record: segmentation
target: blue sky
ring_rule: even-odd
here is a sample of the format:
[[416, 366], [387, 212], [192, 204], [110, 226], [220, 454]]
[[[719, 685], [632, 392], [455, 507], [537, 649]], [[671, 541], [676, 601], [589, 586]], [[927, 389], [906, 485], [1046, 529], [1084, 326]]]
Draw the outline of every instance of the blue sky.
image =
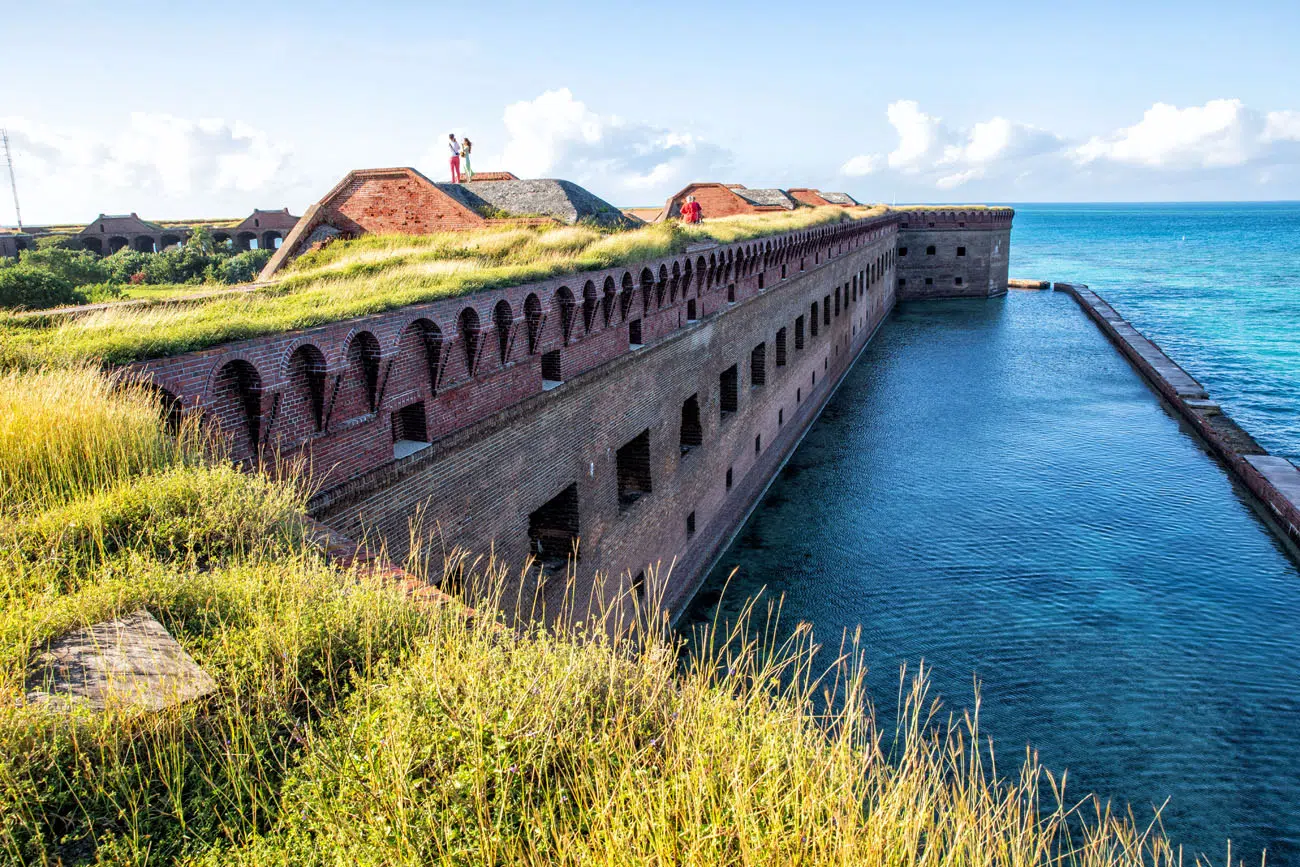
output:
[[[2, 26], [7, 83], [0, 95], [0, 123], [10, 130], [25, 222], [84, 221], [98, 213], [132, 211], [155, 218], [243, 214], [253, 207], [307, 207], [351, 168], [411, 164], [443, 180], [447, 131], [471, 135], [478, 168], [574, 179], [619, 205], [656, 204], [691, 179], [846, 190], [869, 201], [1233, 200], [1300, 199], [1300, 3], [1090, 3], [491, 3], [251, 4], [67, 3], [55, 1], [7, 8]], [[14, 223], [8, 195], [0, 196], [0, 224]]]

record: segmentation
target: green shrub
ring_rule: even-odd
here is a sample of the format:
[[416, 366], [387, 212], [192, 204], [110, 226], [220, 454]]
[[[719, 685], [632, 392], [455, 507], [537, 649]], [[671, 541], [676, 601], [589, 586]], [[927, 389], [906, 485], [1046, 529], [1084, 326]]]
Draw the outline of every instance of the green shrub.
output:
[[73, 251], [85, 251], [85, 246], [80, 236], [73, 234], [55, 234], [35, 239], [35, 249], [41, 251], [51, 249], [57, 249]]
[[0, 307], [30, 309], [41, 309], [81, 303], [85, 300], [84, 294], [78, 291], [69, 280], [46, 269], [22, 263], [0, 269]]
[[108, 282], [112, 276], [109, 268], [99, 256], [87, 250], [70, 249], [59, 246], [47, 246], [23, 252], [21, 259], [22, 264], [46, 270], [66, 280], [74, 287]]
[[220, 262], [215, 269], [217, 279], [224, 283], [232, 285], [253, 282], [274, 253], [269, 249], [258, 249], [241, 252]]
[[134, 274], [143, 272], [147, 264], [154, 254], [138, 252], [125, 247], [104, 258], [103, 262], [109, 270], [111, 282], [123, 284], [128, 283]]

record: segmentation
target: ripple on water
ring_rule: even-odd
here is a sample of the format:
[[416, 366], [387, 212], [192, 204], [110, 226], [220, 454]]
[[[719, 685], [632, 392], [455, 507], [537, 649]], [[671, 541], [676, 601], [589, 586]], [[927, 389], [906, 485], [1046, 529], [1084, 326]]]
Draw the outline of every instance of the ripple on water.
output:
[[[1221, 858], [1227, 837], [1239, 853], [1268, 846], [1270, 863], [1300, 861], [1300, 705], [1294, 688], [1300, 667], [1300, 580], [1295, 566], [1228, 478], [1065, 295], [1017, 293], [1000, 302], [937, 302], [902, 308], [882, 329], [682, 620], [684, 626], [735, 613], [761, 587], [785, 596], [784, 622], [810, 621], [826, 645], [861, 624], [879, 706], [892, 709], [899, 664], [926, 661], [950, 707], [969, 704], [973, 675], [982, 682], [985, 730], [1012, 756], [1029, 742], [1052, 769], [1069, 768], [1072, 788], [1141, 807], [1173, 799], [1163, 817], [1174, 838]], [[740, 569], [724, 599], [719, 592], [732, 566]]]

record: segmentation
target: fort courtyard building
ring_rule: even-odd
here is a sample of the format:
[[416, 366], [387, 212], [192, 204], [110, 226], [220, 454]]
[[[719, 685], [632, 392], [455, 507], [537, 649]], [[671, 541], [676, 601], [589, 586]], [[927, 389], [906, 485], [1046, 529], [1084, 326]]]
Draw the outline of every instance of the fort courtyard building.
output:
[[[201, 411], [229, 437], [234, 458], [308, 459], [321, 488], [310, 506], [316, 518], [351, 538], [382, 542], [398, 560], [406, 553], [413, 524], [447, 549], [458, 547], [521, 567], [530, 557], [555, 572], [571, 564], [582, 589], [651, 591], [679, 611], [900, 297], [1004, 293], [1012, 210], [974, 208], [891, 211], [743, 242], [698, 244], [675, 255], [439, 300], [345, 321], [135, 364], [179, 410]], [[370, 231], [439, 227], [447, 214], [489, 223], [493, 220], [411, 170], [356, 171], [306, 215], [281, 252], [327, 223], [339, 230], [343, 217]], [[600, 200], [564, 181], [551, 194], [594, 208]], [[912, 267], [914, 250], [935, 247], [934, 262]]]
[[0, 256], [16, 257], [22, 250], [33, 248], [37, 239], [47, 237], [64, 237], [73, 239], [83, 248], [100, 255], [109, 255], [125, 248], [147, 253], [160, 251], [182, 244], [198, 226], [207, 229], [217, 243], [226, 244], [238, 250], [263, 249], [277, 249], [300, 219], [283, 208], [278, 210], [255, 210], [243, 220], [148, 221], [134, 213], [123, 215], [101, 215], [85, 226], [54, 226], [28, 227], [24, 232], [0, 232]]

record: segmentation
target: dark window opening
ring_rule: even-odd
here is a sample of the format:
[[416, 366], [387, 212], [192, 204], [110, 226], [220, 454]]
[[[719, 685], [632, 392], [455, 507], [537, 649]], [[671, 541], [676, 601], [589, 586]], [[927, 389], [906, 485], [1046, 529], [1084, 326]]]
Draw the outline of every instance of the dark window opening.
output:
[[908, 248], [904, 246], [898, 248], [897, 255], [901, 257], [906, 257]]
[[924, 283], [928, 286], [933, 285], [933, 278], [926, 277]]
[[642, 324], [640, 319], [629, 321], [629, 344], [630, 348], [638, 348], [643, 345], [642, 330]]
[[571, 484], [540, 508], [529, 515], [529, 542], [530, 552], [545, 567], [553, 569], [564, 569], [570, 557], [579, 558], [578, 544], [579, 524], [578, 496], [576, 484]]
[[959, 276], [955, 278], [955, 285], [959, 286], [963, 285], [963, 278]]
[[695, 533], [696, 529], [696, 512], [691, 512], [687, 515], [686, 522], [686, 530], [688, 538], [692, 537]]
[[795, 348], [797, 352], [804, 348], [804, 316], [798, 316], [795, 321]]
[[755, 435], [754, 446], [755, 454], [759, 454], [761, 451], [761, 435]]
[[687, 322], [693, 322], [697, 320], [697, 300], [692, 299], [687, 302]]
[[[730, 303], [735, 303], [736, 299], [736, 291], [735, 284], [733, 283], [728, 285], [727, 292], [727, 301]], [[761, 275], [760, 277], [760, 284], [761, 282]]]
[[686, 454], [692, 449], [702, 444], [703, 437], [698, 395], [693, 395], [684, 401], [681, 412], [680, 443], [680, 450], [682, 455]]
[[777, 331], [775, 342], [775, 363], [777, 367], [782, 367], [787, 365], [787, 330], [783, 327]]
[[765, 285], [765, 274], [761, 272], [758, 276], [758, 288], [760, 291], [764, 289]]
[[737, 366], [733, 365], [722, 373], [719, 378], [720, 382], [720, 415], [724, 418], [738, 410], [738, 373]]
[[728, 491], [732, 489], [733, 483], [733, 469], [729, 467], [726, 472], [725, 479], [725, 486]]
[[818, 303], [814, 301], [811, 305], [810, 326], [810, 336], [815, 339], [818, 335], [819, 323], [820, 321]]
[[784, 262], [781, 266], [781, 279], [785, 279], [787, 275], [787, 266]]
[[784, 416], [783, 408], [778, 410], [778, 427], [783, 426]]
[[831, 304], [830, 295], [825, 295], [823, 302], [823, 324], [827, 326], [831, 325]]
[[758, 387], [766, 384], [766, 347], [765, 343], [759, 343], [751, 352], [751, 387]]
[[616, 459], [617, 490], [620, 510], [625, 510], [643, 495], [651, 492], [651, 478], [649, 432], [648, 428], [617, 450]]
[[640, 571], [632, 580], [632, 589], [638, 603], [644, 602], [646, 591], [646, 586], [645, 571]]
[[958, 246], [956, 254], [958, 257], [962, 257], [966, 256], [966, 248], [963, 246]]
[[429, 446], [425, 408], [423, 401], [410, 404], [392, 414], [392, 427], [394, 447], [394, 459], [400, 459]]
[[834, 312], [834, 316], [838, 317], [840, 315], [841, 301], [841, 297], [840, 288], [837, 286], [834, 297], [835, 301]]
[[563, 381], [561, 361], [561, 351], [557, 349], [549, 352], [543, 353], [541, 357], [541, 364], [543, 383], [543, 388], [551, 388], [557, 386]]
[[797, 404], [801, 403], [801, 388], [797, 389], [796, 396], [796, 402]]
[[905, 287], [906, 283], [906, 278], [898, 278], [898, 287], [900, 288]]
[[935, 255], [936, 251], [936, 247], [933, 245], [931, 245], [926, 247], [926, 255]]

